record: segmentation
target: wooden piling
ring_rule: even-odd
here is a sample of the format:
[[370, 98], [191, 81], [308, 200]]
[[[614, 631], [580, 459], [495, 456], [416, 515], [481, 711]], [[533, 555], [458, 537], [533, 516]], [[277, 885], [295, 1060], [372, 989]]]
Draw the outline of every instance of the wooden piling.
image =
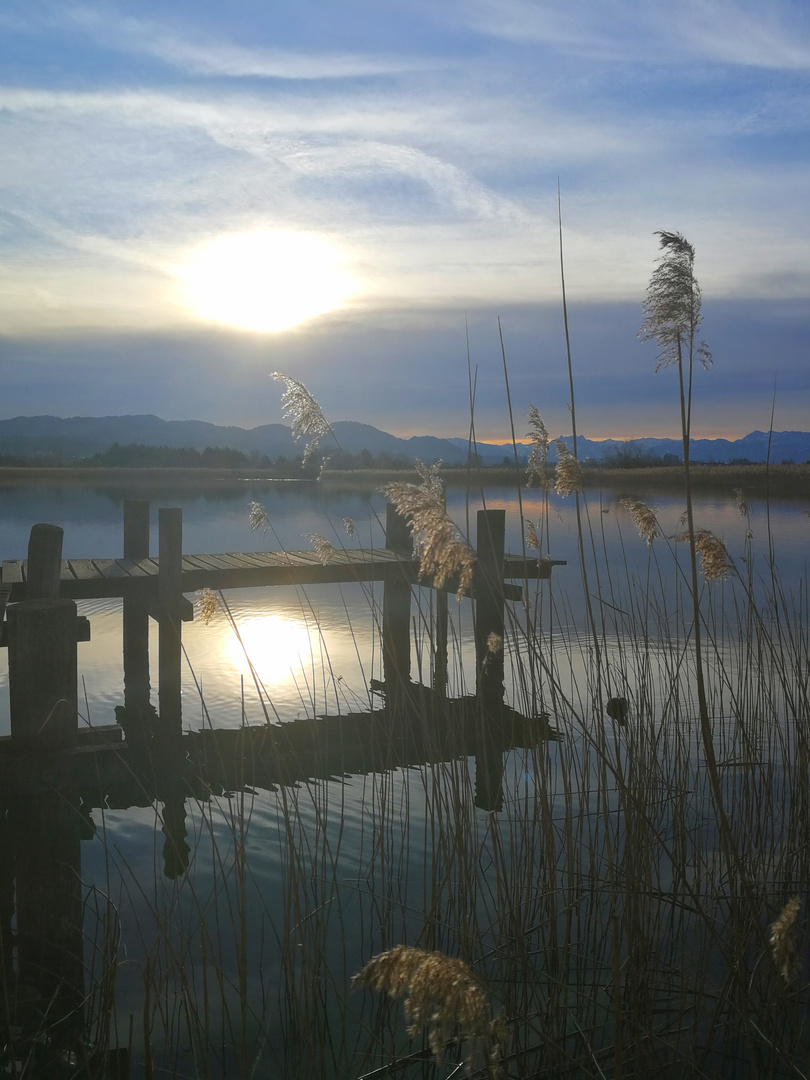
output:
[[77, 673], [77, 610], [75, 601], [58, 599], [60, 578], [63, 532], [59, 526], [37, 523], [31, 529], [28, 552], [26, 600], [7, 608], [7, 630], [11, 737], [17, 745], [46, 744], [50, 747], [69, 744], [74, 741], [78, 725]]
[[180, 735], [181, 730], [181, 669], [182, 659], [181, 622], [182, 510], [178, 508], [160, 508], [159, 513], [159, 572], [158, 579], [159, 627], [158, 672], [159, 686], [159, 712], [164, 734]]
[[503, 694], [504, 661], [503, 652], [504, 625], [504, 578], [505, 510], [480, 510], [477, 515], [477, 559], [475, 585], [475, 632], [477, 689], [501, 702]]
[[502, 805], [502, 754], [492, 742], [492, 725], [502, 715], [504, 686], [504, 580], [505, 510], [480, 510], [477, 516], [477, 559], [475, 583], [475, 599], [476, 693], [478, 706], [475, 801], [476, 805], [487, 810], [499, 810]]
[[53, 599], [59, 597], [61, 570], [63, 535], [63, 528], [50, 524], [40, 523], [33, 526], [29, 535], [26, 596], [26, 600]]
[[433, 681], [433, 690], [442, 697], [446, 696], [448, 680], [448, 629], [449, 615], [448, 594], [445, 588], [435, 589], [436, 608]]
[[[126, 708], [140, 714], [149, 706], [150, 697], [149, 644], [149, 618], [148, 603], [145, 597], [135, 595], [123, 597], [123, 649], [124, 703]], [[145, 500], [126, 500], [123, 509], [123, 558], [135, 561], [148, 558], [150, 542], [150, 504]]]
[[[410, 626], [411, 585], [400, 567], [395, 564], [385, 573], [383, 595], [383, 675], [389, 703], [401, 697], [404, 689], [410, 681], [410, 661], [411, 657]], [[386, 549], [408, 557], [412, 556], [413, 548], [412, 536], [406, 521], [398, 512], [392, 503], [386, 505]]]
[[78, 724], [77, 665], [77, 610], [75, 602], [67, 599], [39, 599], [25, 601], [7, 608], [10, 721], [10, 731], [13, 741], [21, 746], [39, 743], [50, 747], [69, 744], [75, 740]]
[[16, 889], [17, 983], [37, 995], [37, 1006], [47, 1019], [49, 1039], [34, 1049], [36, 1063], [44, 1070], [36, 1075], [58, 1075], [58, 1066], [67, 1054], [80, 1052], [82, 1046], [84, 986], [83, 915], [80, 838], [77, 805], [63, 794], [50, 792], [16, 801], [11, 811]]

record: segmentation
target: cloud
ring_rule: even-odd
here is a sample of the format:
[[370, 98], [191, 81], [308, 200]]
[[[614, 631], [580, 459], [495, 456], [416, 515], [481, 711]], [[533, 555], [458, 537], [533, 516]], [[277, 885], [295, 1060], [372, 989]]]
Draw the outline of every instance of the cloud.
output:
[[153, 57], [189, 73], [198, 75], [235, 78], [261, 78], [287, 80], [326, 80], [366, 78], [397, 74], [405, 71], [423, 69], [426, 65], [425, 60], [348, 53], [329, 50], [318, 52], [279, 48], [247, 47], [213, 37], [188, 24], [172, 29], [162, 23], [140, 17], [125, 17], [87, 7], [76, 7], [63, 12], [64, 19], [91, 32], [99, 43], [108, 48]]
[[523, 44], [541, 44], [560, 52], [614, 63], [635, 62], [662, 65], [707, 61], [722, 64], [784, 70], [807, 70], [810, 66], [810, 27], [805, 9], [796, 2], [757, 3], [740, 0], [682, 0], [675, 4], [662, 4], [655, 0], [596, 0], [586, 5], [573, 5], [555, 0], [540, 5], [532, 0], [475, 0], [472, 4], [454, 9], [481, 33]]

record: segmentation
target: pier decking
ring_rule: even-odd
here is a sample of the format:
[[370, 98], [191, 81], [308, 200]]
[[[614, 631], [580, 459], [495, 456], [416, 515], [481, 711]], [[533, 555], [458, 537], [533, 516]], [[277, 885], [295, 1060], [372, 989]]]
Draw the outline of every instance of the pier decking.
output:
[[[182, 555], [179, 585], [182, 593], [193, 593], [203, 588], [224, 589], [279, 585], [384, 581], [394, 566], [412, 584], [419, 582], [419, 561], [416, 556], [380, 548], [366, 549], [336, 549], [327, 562], [322, 562], [313, 551], [277, 552], [231, 552], [211, 554]], [[158, 591], [160, 559], [156, 556], [141, 559], [85, 558], [62, 560], [59, 596], [74, 600], [129, 597]], [[504, 558], [504, 578], [508, 580], [527, 580], [548, 578], [559, 561], [506, 554]], [[5, 560], [0, 571], [0, 591], [10, 603], [26, 599], [27, 560]], [[509, 598], [519, 598], [515, 590], [507, 590]]]

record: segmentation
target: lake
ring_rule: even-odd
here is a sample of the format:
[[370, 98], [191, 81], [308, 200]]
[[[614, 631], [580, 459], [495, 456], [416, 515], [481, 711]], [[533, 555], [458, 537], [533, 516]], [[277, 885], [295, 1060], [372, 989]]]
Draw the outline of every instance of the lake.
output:
[[[499, 810], [480, 806], [482, 755], [420, 742], [425, 759], [375, 767], [354, 773], [332, 749], [333, 775], [186, 797], [164, 780], [160, 796], [126, 808], [91, 801], [70, 819], [81, 818], [80, 893], [85, 939], [85, 1023], [101, 1047], [100, 1017], [114, 1016], [111, 1045], [131, 1047], [132, 1076], [382, 1076], [394, 1059], [402, 1075], [452, 1076], [467, 1051], [449, 1050], [433, 1065], [404, 1029], [401, 1006], [370, 990], [349, 992], [350, 979], [375, 953], [405, 943], [466, 960], [505, 1019], [502, 1076], [643, 1074], [664, 1066], [675, 1075], [740, 1075], [740, 1054], [790, 1076], [802, 1044], [804, 999], [797, 987], [780, 1017], [756, 1020], [768, 1034], [753, 1052], [746, 1016], [795, 985], [768, 973], [763, 947], [749, 926], [744, 941], [717, 928], [752, 922], [737, 889], [764, 926], [808, 880], [807, 856], [796, 848], [809, 820], [798, 791], [807, 755], [807, 499], [757, 501], [742, 515], [733, 493], [695, 497], [695, 522], [721, 537], [740, 574], [701, 586], [714, 736], [739, 859], [717, 815], [697, 721], [691, 648], [687, 545], [677, 542], [682, 499], [650, 491], [662, 532], [651, 548], [639, 538], [619, 493], [589, 491], [582, 519], [586, 581], [583, 589], [575, 502], [531, 491], [517, 492], [497, 486], [471, 497], [450, 486], [446, 510], [474, 545], [477, 509], [505, 509], [508, 551], [521, 552], [526, 519], [536, 524], [545, 555], [568, 562], [511, 607], [506, 644], [506, 700], [520, 716], [550, 716], [537, 739], [517, 738], [496, 759]], [[370, 686], [381, 677], [381, 584], [233, 590], [208, 625], [199, 619], [183, 627], [183, 727], [190, 731], [304, 724], [313, 716], [366, 716], [385, 704]], [[377, 492], [318, 483], [245, 482], [149, 491], [43, 483], [6, 485], [1, 490], [0, 547], [3, 559], [24, 558], [31, 524], [45, 520], [64, 528], [64, 558], [121, 556], [123, 499], [151, 498], [155, 553], [158, 505], [182, 507], [185, 553], [305, 549], [318, 533], [338, 547], [382, 546], [385, 499]], [[123, 701], [121, 601], [81, 601], [93, 638], [79, 646], [80, 712], [92, 725], [110, 724]], [[449, 697], [474, 695], [476, 683], [472, 602], [450, 598]], [[429, 685], [432, 677], [435, 595], [415, 588], [411, 676]], [[7, 670], [0, 667], [0, 735], [8, 731]], [[251, 501], [264, 505], [270, 528], [251, 532], [248, 516]], [[629, 702], [629, 714], [612, 723], [602, 707], [608, 699]], [[473, 1069], [483, 1070], [488, 1036], [481, 1036]], [[778, 1032], [784, 1051], [769, 1057]]]

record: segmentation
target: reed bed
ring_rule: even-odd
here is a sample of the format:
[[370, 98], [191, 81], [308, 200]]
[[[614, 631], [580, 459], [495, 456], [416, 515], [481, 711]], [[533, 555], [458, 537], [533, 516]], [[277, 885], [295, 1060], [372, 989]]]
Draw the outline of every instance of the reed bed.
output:
[[[146, 809], [131, 841], [109, 830], [105, 850], [118, 918], [130, 926], [116, 1000], [119, 1031], [133, 1014], [135, 1076], [485, 1077], [808, 1076], [806, 900], [810, 873], [808, 600], [805, 582], [780, 580], [777, 560], [756, 556], [701, 584], [706, 701], [711, 720], [712, 763], [701, 736], [687, 552], [632, 505], [611, 523], [580, 494], [593, 626], [583, 625], [569, 578], [530, 584], [521, 602], [510, 605], [505, 643], [506, 699], [524, 717], [547, 717], [551, 736], [503, 754], [502, 808], [487, 812], [475, 804], [482, 760], [445, 753], [446, 721], [430, 703], [412, 720], [427, 738], [429, 760], [360, 775], [340, 775], [267, 791], [232, 791], [187, 804], [190, 870], [169, 881], [162, 873], [161, 833], [144, 862], [143, 835], [153, 827]], [[452, 609], [448, 697], [460, 697], [475, 690], [470, 664], [472, 604], [465, 599]], [[415, 668], [429, 684], [436, 633], [435, 592], [415, 587]], [[409, 982], [414, 954], [438, 958], [435, 985], [421, 986], [422, 1004], [409, 1014], [388, 994]], [[444, 982], [462, 964], [482, 1013], [465, 1025]], [[607, 528], [647, 551], [643, 575], [608, 558]], [[381, 954], [409, 958], [387, 983], [366, 966]], [[709, 771], [716, 768], [729, 836], [723, 832]], [[381, 625], [378, 598], [369, 594], [369, 617]], [[546, 529], [542, 519], [532, 523], [540, 542]]]
[[[807, 896], [810, 883], [810, 616], [806, 578], [782, 580], [773, 538], [735, 555], [693, 521], [687, 483], [685, 541], [661, 528], [654, 508], [632, 497], [617, 515], [586, 497], [575, 449], [555, 482], [576, 503], [578, 560], [562, 579], [524, 583], [522, 601], [510, 603], [503, 648], [506, 702], [534, 731], [501, 753], [447, 753], [458, 741], [458, 716], [442, 701], [474, 695], [477, 674], [471, 652], [474, 611], [470, 599], [451, 602], [446, 694], [418, 692], [410, 685], [405, 736], [392, 725], [378, 750], [393, 763], [346, 776], [340, 745], [328, 747], [329, 775], [264, 790], [240, 786], [183, 803], [189, 850], [165, 854], [175, 829], [167, 803], [124, 816], [105, 809], [95, 853], [108, 907], [122, 931], [115, 1001], [105, 976], [107, 1012], [128, 1035], [135, 1077], [445, 1078], [809, 1077]], [[443, 569], [441, 543], [466, 560], [471, 548], [443, 512], [437, 475], [421, 472], [422, 489], [389, 490], [409, 514], [433, 568]], [[435, 680], [441, 594], [415, 586], [413, 669], [427, 687]], [[689, 245], [675, 234], [662, 234], [689, 288], [682, 310], [686, 339], [670, 333], [663, 343], [683, 376], [681, 350], [698, 325]], [[556, 478], [546, 466], [547, 434], [536, 409], [530, 411], [533, 481], [547, 493]], [[547, 555], [551, 501], [543, 498], [539, 517], [519, 522], [528, 548]], [[608, 530], [646, 553], [641, 572], [611, 556]], [[317, 438], [325, 428], [313, 397], [294, 384], [309, 413], [300, 433]], [[313, 536], [320, 558], [333, 557], [340, 528]], [[368, 609], [378, 643], [383, 622], [378, 596], [367, 588]], [[419, 734], [422, 758], [402, 761], [403, 738]], [[500, 788], [497, 808], [482, 809], [482, 783]], [[312, 679], [337, 685], [326, 656]], [[335, 691], [333, 701], [352, 718], [350, 700]], [[656, 311], [648, 308], [647, 330], [654, 336]], [[271, 713], [244, 722], [278, 723]], [[369, 683], [381, 660], [369, 659]]]

